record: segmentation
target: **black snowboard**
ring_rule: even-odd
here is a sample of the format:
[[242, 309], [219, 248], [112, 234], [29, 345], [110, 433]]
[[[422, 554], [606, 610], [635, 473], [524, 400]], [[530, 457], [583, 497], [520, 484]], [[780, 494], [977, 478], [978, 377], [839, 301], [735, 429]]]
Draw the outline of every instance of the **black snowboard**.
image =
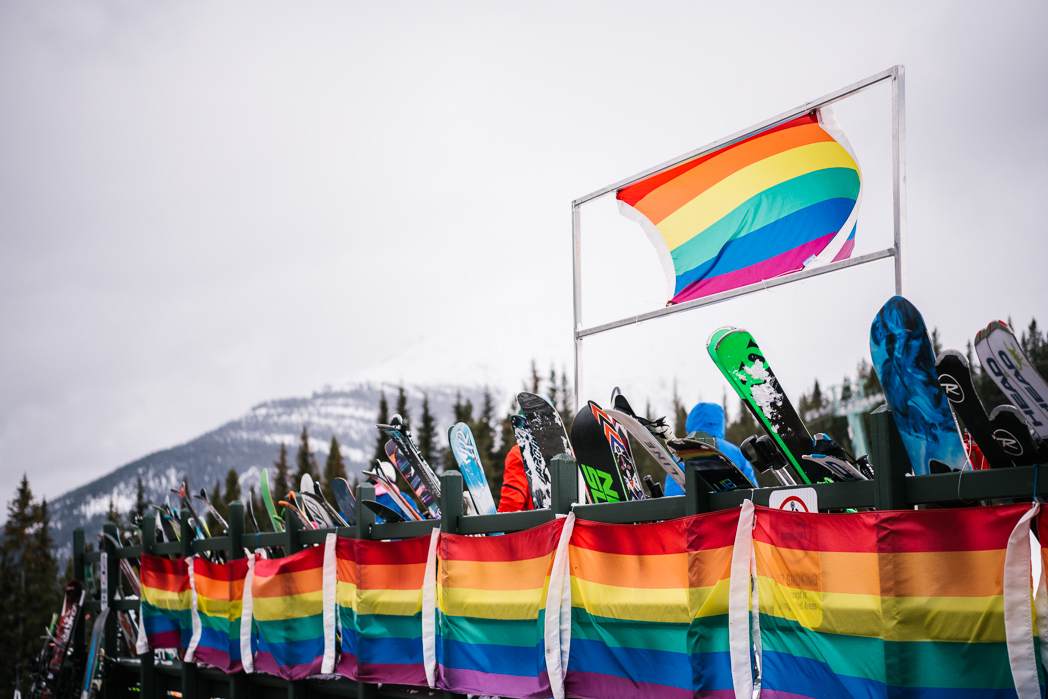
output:
[[961, 353], [955, 350], [945, 350], [937, 357], [935, 366], [939, 383], [947, 397], [954, 412], [971, 435], [992, 468], [1008, 467], [1015, 465], [1012, 457], [1002, 449], [1000, 444], [994, 439], [989, 416], [976, 392], [967, 358]]

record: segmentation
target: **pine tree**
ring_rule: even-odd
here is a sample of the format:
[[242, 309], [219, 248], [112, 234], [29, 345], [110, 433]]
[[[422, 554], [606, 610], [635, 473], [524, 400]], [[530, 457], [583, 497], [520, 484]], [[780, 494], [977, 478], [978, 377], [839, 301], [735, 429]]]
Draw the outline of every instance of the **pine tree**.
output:
[[296, 483], [292, 487], [298, 483], [304, 475], [308, 474], [315, 479], [319, 477], [317, 463], [309, 445], [309, 438], [306, 425], [303, 425], [302, 431], [300, 437], [300, 441], [296, 457], [297, 470], [296, 477]]
[[[210, 501], [216, 510], [226, 519], [228, 514], [223, 511], [223, 501], [220, 481], [217, 477], [213, 489], [209, 496]], [[211, 513], [209, 508], [206, 509], [206, 514], [202, 513], [198, 507], [196, 510], [198, 514], [203, 514], [207, 524], [208, 533], [212, 536], [219, 536], [221, 532], [221, 528], [217, 520]]]
[[566, 371], [562, 370], [561, 377], [561, 388], [560, 392], [562, 403], [558, 409], [569, 435], [576, 410], [575, 407], [575, 398], [573, 390], [569, 384]]
[[687, 417], [687, 411], [679, 396], [677, 380], [674, 380], [672, 397], [674, 424], [674, 435], [678, 437], [685, 437], [687, 433], [686, 427]]
[[931, 334], [931, 341], [933, 349], [933, 354], [937, 357], [941, 353], [942, 349], [942, 345], [938, 329], [934, 327]]
[[150, 503], [145, 497], [144, 486], [141, 477], [138, 476], [136, 486], [136, 498], [133, 513], [134, 521], [138, 522], [144, 519], [145, 515], [149, 508]]
[[217, 508], [228, 522], [229, 516], [228, 517], [229, 506], [233, 501], [240, 500], [242, 495], [239, 483], [239, 475], [235, 469], [231, 467], [227, 472], [225, 480], [225, 486], [220, 505], [215, 503]]
[[537, 370], [537, 366], [534, 358], [531, 362], [531, 367], [530, 384], [525, 384], [527, 392], [528, 391], [535, 394], [540, 394], [540, 385], [541, 381]]
[[252, 533], [261, 533], [260, 527], [263, 525], [259, 520], [259, 527], [255, 527], [255, 522], [261, 513], [260, 506], [264, 509], [264, 505], [260, 501], [253, 485], [249, 489], [248, 497], [244, 504], [245, 506], [245, 532]]
[[555, 368], [551, 365], [550, 369], [548, 397], [552, 405], [557, 406], [560, 399]]
[[109, 500], [106, 518], [107, 521], [114, 524], [117, 528], [119, 530], [123, 528], [123, 519], [121, 513], [116, 507], [115, 500], [115, 496], [111, 493]]
[[490, 460], [482, 461], [482, 463], [490, 491], [491, 490], [496, 507], [500, 501], [502, 484], [504, 479], [505, 465], [506, 458], [510, 450], [517, 444], [510, 419], [513, 407], [503, 418], [500, 425], [500, 447], [494, 451]]
[[494, 399], [489, 389], [485, 387], [481, 412], [471, 427], [479, 456], [482, 464], [495, 461], [495, 436], [494, 432], [495, 410]]
[[396, 413], [400, 415], [406, 428], [410, 430], [410, 413], [408, 405], [408, 401], [404, 386], [402, 385], [398, 387], [398, 393], [396, 405]]
[[419, 429], [415, 439], [420, 453], [425, 461], [433, 466], [436, 448], [436, 431], [435, 420], [431, 412], [427, 393], [423, 394], [422, 410]]
[[[52, 543], [49, 527], [49, 516], [46, 501], [38, 505], [34, 500], [27, 478], [24, 474], [14, 498], [8, 505], [8, 517], [3, 528], [3, 539], [0, 546], [0, 650], [5, 660], [0, 665], [0, 686], [18, 689], [25, 694], [28, 690], [27, 673], [41, 647], [40, 632], [48, 625], [51, 615], [61, 605], [61, 591], [58, 585], [56, 564], [51, 552]], [[20, 685], [14, 685], [17, 677]]]
[[[373, 459], [378, 459], [383, 461], [387, 460], [385, 449], [385, 444], [388, 438], [380, 429], [378, 432]], [[388, 403], [384, 391], [380, 395], [379, 410], [376, 422], [379, 424], [388, 424], [390, 415], [389, 417]]]
[[275, 468], [273, 477], [270, 481], [270, 493], [275, 504], [278, 500], [285, 499], [290, 491], [289, 472], [289, 468], [286, 445], [282, 443], [280, 446], [279, 459], [273, 463]]
[[322, 484], [322, 488], [324, 495], [330, 502], [334, 502], [333, 482], [338, 478], [346, 479], [347, 475], [343, 458], [341, 454], [341, 448], [337, 439], [333, 434], [330, 445], [328, 456], [325, 463]]

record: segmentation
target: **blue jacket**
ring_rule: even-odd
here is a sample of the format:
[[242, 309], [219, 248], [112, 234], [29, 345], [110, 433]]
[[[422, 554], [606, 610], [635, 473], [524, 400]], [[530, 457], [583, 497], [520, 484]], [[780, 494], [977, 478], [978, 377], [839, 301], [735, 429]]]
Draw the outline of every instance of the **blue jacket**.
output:
[[[716, 438], [716, 445], [719, 450], [731, 459], [736, 466], [756, 485], [755, 473], [750, 463], [745, 458], [737, 446], [725, 440], [725, 418], [722, 406], [714, 403], [698, 403], [690, 412], [686, 421], [686, 429], [687, 433], [698, 431], [705, 432]], [[683, 494], [683, 490], [670, 478], [666, 478], [665, 495], [674, 495]]]

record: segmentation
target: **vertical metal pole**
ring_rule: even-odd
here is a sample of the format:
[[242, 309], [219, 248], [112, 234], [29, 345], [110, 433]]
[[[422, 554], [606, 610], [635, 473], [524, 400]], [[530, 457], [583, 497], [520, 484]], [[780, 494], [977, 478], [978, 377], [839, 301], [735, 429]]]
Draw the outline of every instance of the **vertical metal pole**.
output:
[[876, 510], [897, 510], [906, 508], [905, 491], [905, 475], [911, 471], [911, 464], [888, 405], [882, 405], [871, 413], [871, 461], [874, 469], [875, 499]]
[[688, 516], [710, 512], [709, 485], [693, 466], [685, 465], [685, 512]]
[[375, 486], [369, 483], [363, 483], [357, 486], [357, 520], [358, 538], [362, 540], [369, 540], [372, 538], [371, 531], [371, 527], [376, 521], [376, 517], [374, 512], [363, 505], [364, 500], [375, 501]]
[[572, 203], [572, 210], [573, 276], [573, 335], [574, 357], [574, 383], [575, 403], [579, 400], [582, 394], [582, 339], [577, 334], [582, 325], [581, 272], [581, 229], [580, 208], [578, 204]]
[[[140, 656], [140, 689], [142, 699], [155, 699], [156, 693], [155, 658], [153, 651], [149, 650]], [[153, 553], [156, 535], [155, 516], [146, 513], [141, 522], [142, 546], [143, 555]], [[138, 623], [144, 623], [140, 615]]]
[[903, 65], [897, 65], [894, 69], [895, 74], [892, 80], [892, 128], [893, 150], [893, 213], [895, 257], [895, 295], [903, 295], [906, 287], [906, 271], [905, 264], [906, 250], [905, 241], [906, 219], [906, 144], [905, 121], [905, 69]]
[[441, 512], [441, 532], [448, 533], [457, 533], [459, 520], [463, 513], [463, 479], [461, 473], [456, 470], [449, 470], [440, 476], [441, 484], [441, 491], [439, 504]]
[[575, 460], [565, 453], [554, 457], [551, 464], [551, 508], [554, 514], [568, 514], [571, 510], [572, 505], [578, 501], [578, 469]]

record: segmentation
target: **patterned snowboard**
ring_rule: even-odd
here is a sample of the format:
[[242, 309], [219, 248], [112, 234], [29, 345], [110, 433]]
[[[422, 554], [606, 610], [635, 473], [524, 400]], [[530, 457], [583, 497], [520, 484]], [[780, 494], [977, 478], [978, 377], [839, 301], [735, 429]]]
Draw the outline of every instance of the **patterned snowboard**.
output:
[[714, 445], [715, 439], [706, 435], [705, 440], [700, 436], [704, 433], [693, 433], [687, 438], [670, 439], [666, 444], [674, 450], [687, 466], [694, 467], [714, 490], [720, 492], [741, 489], [752, 489], [757, 488], [728, 456], [719, 451]]
[[1033, 430], [1043, 439], [1048, 439], [1048, 386], [1029, 361], [1008, 325], [1000, 321], [993, 321], [976, 335], [975, 348], [981, 363], [1008, 398], [1022, 413]]
[[592, 400], [575, 415], [572, 427], [572, 441], [575, 446], [577, 459], [590, 495], [594, 502], [610, 502], [641, 499], [645, 497], [635, 465], [625, 429], [621, 427]]
[[510, 419], [516, 442], [520, 449], [524, 468], [531, 488], [532, 500], [535, 509], [541, 509], [550, 507], [551, 497], [551, 476], [543, 455], [539, 447], [529, 423], [522, 415], [512, 415]]
[[961, 437], [947, 398], [939, 384], [935, 368], [933, 349], [921, 314], [908, 300], [894, 295], [880, 310], [872, 323], [870, 342], [872, 360], [887, 401], [916, 475], [963, 469], [967, 460]]

